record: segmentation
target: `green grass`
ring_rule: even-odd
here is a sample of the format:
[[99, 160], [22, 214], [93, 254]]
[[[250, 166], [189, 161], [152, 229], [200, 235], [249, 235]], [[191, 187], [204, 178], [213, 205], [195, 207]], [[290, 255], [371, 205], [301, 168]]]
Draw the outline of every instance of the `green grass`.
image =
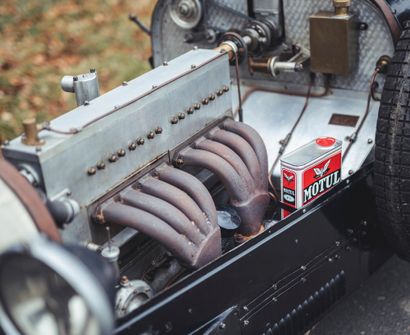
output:
[[21, 132], [21, 123], [24, 118], [35, 116], [39, 122], [51, 119], [75, 107], [75, 99], [73, 94], [63, 92], [60, 87], [60, 79], [65, 75], [71, 75], [87, 72], [91, 67], [98, 70], [101, 92], [105, 92], [119, 85], [122, 81], [131, 79], [149, 69], [148, 58], [150, 54], [150, 39], [128, 20], [128, 13], [136, 13], [148, 26], [155, 1], [143, 0], [89, 0], [85, 1], [75, 0], [1, 0], [0, 6], [0, 140], [13, 138]]

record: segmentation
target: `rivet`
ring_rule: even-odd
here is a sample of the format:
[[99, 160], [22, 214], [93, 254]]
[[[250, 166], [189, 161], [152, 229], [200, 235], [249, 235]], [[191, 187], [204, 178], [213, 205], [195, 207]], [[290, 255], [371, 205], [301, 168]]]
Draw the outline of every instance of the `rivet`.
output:
[[215, 94], [211, 94], [209, 97], [210, 102], [211, 101], [214, 101], [216, 97], [215, 98]]
[[349, 170], [348, 173], [349, 175], [353, 175], [354, 173], [354, 171], [353, 170]]
[[126, 151], [123, 149], [119, 149], [117, 152], [118, 156], [120, 157], [124, 157], [126, 155]]
[[168, 66], [168, 62], [166, 61], [164, 61], [163, 64], [163, 66]]
[[195, 108], [191, 107], [186, 110], [186, 111], [188, 115], [192, 115], [194, 113], [194, 109]]
[[74, 76], [73, 79], [73, 81], [78, 81], [78, 77], [76, 76]]
[[144, 145], [145, 141], [143, 137], [142, 139], [141, 137], [137, 139], [136, 143], [139, 145]]
[[221, 88], [220, 90], [219, 90], [216, 92], [217, 96], [222, 96], [224, 92]]
[[161, 127], [156, 127], [155, 129], [155, 133], [158, 134], [162, 134], [163, 130]]
[[202, 104], [204, 105], [208, 105], [209, 101], [209, 99], [208, 98], [204, 98], [203, 100], [202, 98]]
[[132, 151], [136, 150], [137, 145], [135, 144], [137, 143], [132, 142], [134, 143], [129, 144], [128, 148], [130, 148], [128, 149]]
[[114, 154], [110, 156], [108, 160], [109, 160], [110, 163], [113, 163], [117, 161], [118, 160], [118, 156]]
[[191, 66], [191, 69], [195, 69], [196, 67], [195, 63], [194, 65], [193, 63]]
[[128, 82], [127, 81], [123, 81], [122, 84], [123, 86], [127, 86], [128, 84]]
[[155, 133], [152, 131], [148, 133], [147, 136], [148, 139], [151, 140], [155, 138]]
[[178, 119], [182, 120], [185, 119], [185, 113], [179, 113], [178, 115]]
[[101, 161], [97, 163], [97, 167], [100, 171], [101, 170], [105, 169], [105, 163], [102, 161]]
[[87, 99], [84, 103], [85, 106], [88, 106], [90, 103]]
[[369, 138], [368, 140], [368, 144], [372, 144], [373, 143], [373, 139]]
[[41, 152], [42, 150], [42, 148], [40, 147], [36, 147], [35, 150], [37, 152]]
[[170, 121], [172, 125], [173, 124], [174, 125], [178, 123], [178, 117], [172, 117]]
[[194, 104], [194, 108], [195, 110], [199, 110], [201, 107], [201, 105], [197, 103], [198, 104]]
[[88, 175], [91, 175], [89, 176], [95, 175], [97, 171], [95, 167], [92, 167], [87, 170]]
[[228, 86], [224, 86], [223, 89], [224, 92], [228, 92], [230, 90]]
[[95, 73], [96, 71], [96, 69], [92, 68], [88, 71], [91, 73]]
[[156, 85], [152, 85], [152, 89], [155, 89], [159, 86]]

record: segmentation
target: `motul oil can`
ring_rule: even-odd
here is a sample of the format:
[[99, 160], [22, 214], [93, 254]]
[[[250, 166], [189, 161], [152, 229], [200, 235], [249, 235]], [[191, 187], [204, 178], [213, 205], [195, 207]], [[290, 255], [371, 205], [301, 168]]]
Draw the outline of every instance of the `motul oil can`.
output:
[[[320, 137], [288, 154], [284, 155], [281, 160], [281, 194], [282, 202], [292, 208], [298, 209], [306, 205], [325, 193], [341, 181], [342, 147], [342, 142], [331, 137]], [[282, 219], [290, 214], [290, 211], [282, 210]]]

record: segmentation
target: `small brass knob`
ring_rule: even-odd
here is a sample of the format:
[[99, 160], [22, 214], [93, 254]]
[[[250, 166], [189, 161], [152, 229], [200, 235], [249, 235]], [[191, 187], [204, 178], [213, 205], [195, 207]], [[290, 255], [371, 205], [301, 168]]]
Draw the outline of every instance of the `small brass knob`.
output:
[[33, 146], [37, 146], [45, 144], [44, 140], [39, 139], [38, 134], [39, 128], [36, 122], [35, 118], [28, 118], [24, 120], [23, 121], [23, 128], [24, 132], [22, 136], [22, 143], [26, 145]]
[[351, 0], [333, 0], [333, 4], [335, 8], [335, 14], [338, 15], [348, 15], [349, 13], [349, 8], [351, 5]]

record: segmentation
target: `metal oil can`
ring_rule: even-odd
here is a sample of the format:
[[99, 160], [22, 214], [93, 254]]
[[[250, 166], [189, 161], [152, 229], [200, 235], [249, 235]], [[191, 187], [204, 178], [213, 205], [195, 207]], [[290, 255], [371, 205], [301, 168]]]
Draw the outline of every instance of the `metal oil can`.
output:
[[[288, 154], [284, 155], [281, 160], [281, 197], [283, 203], [292, 208], [298, 209], [306, 205], [319, 197], [328, 191], [341, 181], [342, 149], [342, 142], [331, 137], [320, 137]], [[286, 217], [291, 213], [286, 210], [282, 210], [282, 218]]]

